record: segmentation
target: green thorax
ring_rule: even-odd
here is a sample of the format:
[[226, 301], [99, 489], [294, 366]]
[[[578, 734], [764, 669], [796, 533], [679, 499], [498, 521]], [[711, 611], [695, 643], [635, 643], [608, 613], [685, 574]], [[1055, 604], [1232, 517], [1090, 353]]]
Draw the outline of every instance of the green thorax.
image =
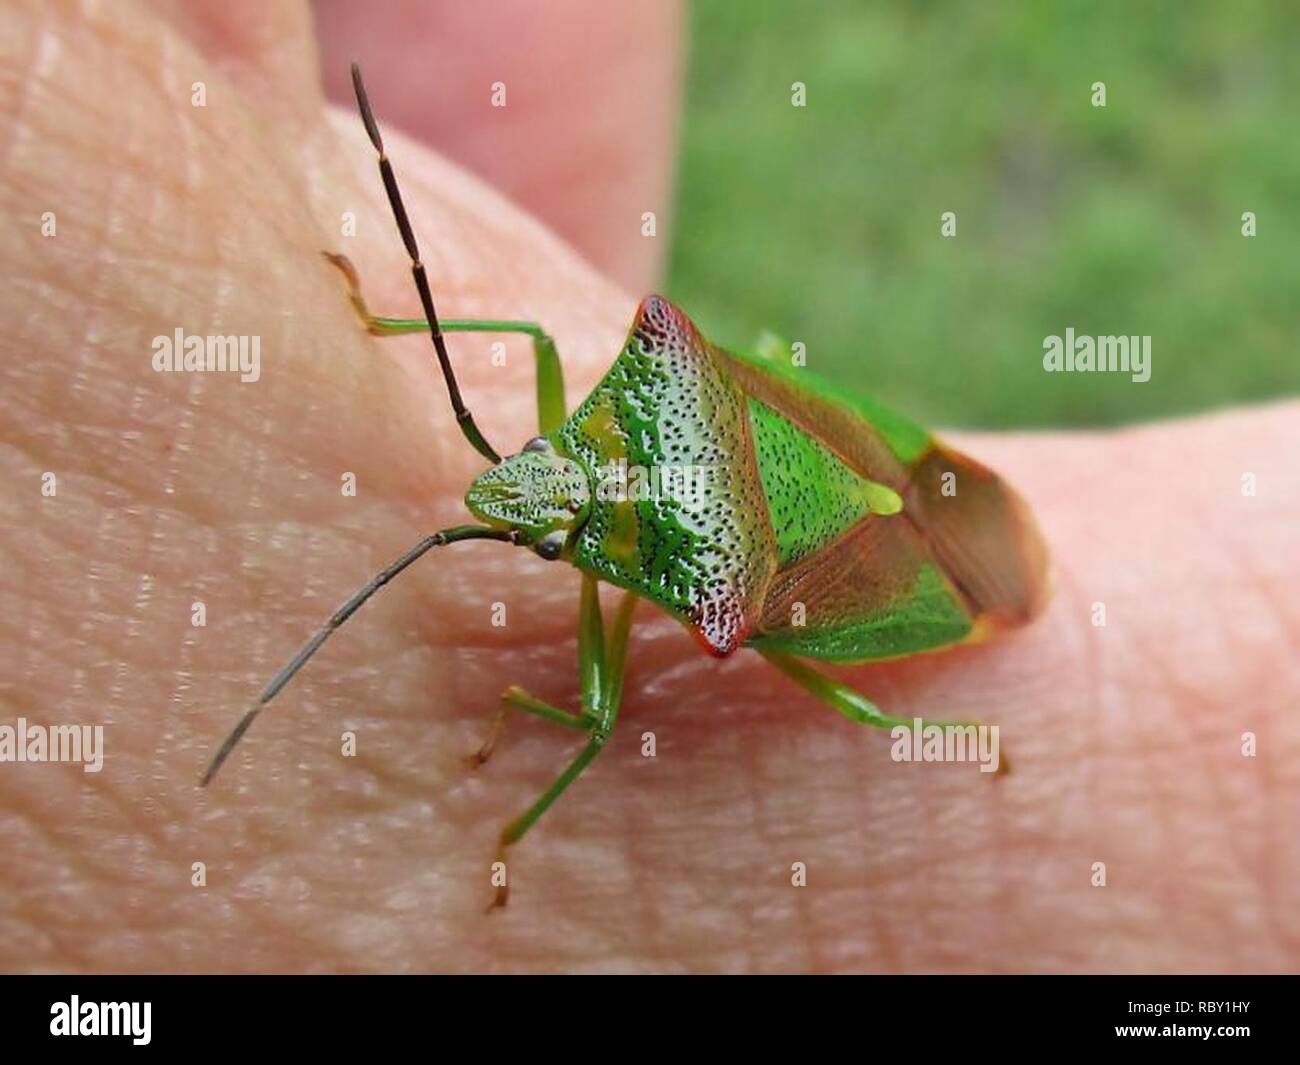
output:
[[757, 466], [747, 397], [685, 315], [666, 300], [652, 295], [641, 302], [625, 347], [595, 390], [551, 436], [558, 450], [585, 464], [593, 478], [590, 516], [574, 541], [571, 559], [580, 569], [646, 597], [689, 624], [710, 650], [724, 655], [740, 644], [757, 617], [767, 585], [778, 567], [778, 550]]

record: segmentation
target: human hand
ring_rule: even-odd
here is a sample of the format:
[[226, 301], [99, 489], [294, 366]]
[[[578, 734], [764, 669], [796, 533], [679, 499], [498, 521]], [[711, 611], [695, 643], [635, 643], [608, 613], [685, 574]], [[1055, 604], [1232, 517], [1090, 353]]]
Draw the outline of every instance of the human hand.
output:
[[[1295, 402], [1110, 433], [954, 436], [953, 442], [1006, 475], [1038, 513], [1054, 556], [1056, 587], [1049, 611], [1029, 628], [989, 644], [843, 673], [891, 713], [995, 722], [1015, 772], [996, 779], [963, 765], [894, 765], [887, 735], [854, 725], [804, 696], [751, 652], [711, 661], [674, 622], [641, 605], [619, 729], [607, 751], [512, 854], [513, 902], [503, 913], [483, 915], [496, 834], [569, 760], [575, 739], [534, 720], [514, 720], [487, 767], [467, 769], [506, 684], [520, 682], [559, 705], [575, 704], [576, 573], [492, 543], [434, 553], [366, 607], [270, 708], [208, 791], [194, 787], [207, 758], [262, 684], [345, 595], [425, 533], [465, 519], [460, 497], [482, 462], [458, 435], [424, 338], [375, 342], [359, 330], [322, 248], [348, 252], [376, 309], [415, 312], [414, 294], [358, 119], [321, 105], [303, 9], [259, 4], [217, 31], [187, 8], [126, 8], [86, 16], [13, 5], [4, 9], [5, 248], [3, 721], [105, 724], [106, 759], [98, 775], [67, 765], [0, 765], [5, 814], [0, 963], [7, 970], [1093, 971], [1292, 970], [1296, 967], [1297, 663], [1300, 491], [1292, 469], [1300, 413]], [[528, 217], [438, 156], [385, 129], [444, 315], [537, 318], [558, 340], [572, 404], [591, 388], [620, 346], [635, 303]], [[487, 438], [512, 451], [534, 432], [529, 349], [511, 339], [508, 367], [489, 364], [490, 338], [456, 337], [452, 351], [464, 391]], [[184, 332], [261, 336], [261, 378], [153, 372], [151, 338]], [[357, 757], [340, 757], [342, 731], [357, 733]], [[357, 236], [339, 236], [342, 212], [357, 213]], [[56, 212], [57, 237], [40, 236], [42, 211]], [[656, 732], [658, 757], [641, 757], [642, 732]], [[202, 80], [208, 107], [190, 108], [191, 83]], [[808, 887], [790, 886], [794, 861], [808, 865]], [[492, 603], [506, 603], [508, 625], [491, 626]], [[1258, 756], [1241, 756], [1245, 731], [1258, 736]], [[1091, 886], [1096, 861], [1106, 862], [1107, 887]], [[206, 887], [192, 887], [193, 862], [206, 864]], [[371, 85], [381, 124], [390, 102]]]

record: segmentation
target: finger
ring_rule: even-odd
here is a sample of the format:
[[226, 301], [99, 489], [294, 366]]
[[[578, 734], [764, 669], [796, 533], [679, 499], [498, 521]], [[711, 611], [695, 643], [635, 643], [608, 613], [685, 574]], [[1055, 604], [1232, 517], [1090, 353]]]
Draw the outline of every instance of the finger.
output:
[[[338, 1], [317, 4], [323, 75], [329, 98], [350, 107], [349, 61], [360, 60], [375, 98], [384, 100], [388, 122], [473, 171], [552, 227], [600, 270], [636, 294], [650, 291], [659, 283], [667, 242], [680, 70], [681, 11], [678, 3], [642, 2], [612, 6], [593, 0], [565, 0], [543, 6], [514, 1], [472, 5], [400, 3], [377, 9]], [[656, 235], [643, 236], [645, 212], [656, 215]]]
[[[318, 114], [320, 97], [311, 10], [303, 0], [278, 0], [274, 3], [242, 0], [213, 4], [198, 0], [150, 0], [149, 9], [227, 82], [240, 88], [249, 100], [257, 100], [259, 112], [268, 123], [278, 126], [281, 136], [287, 135], [286, 127], [312, 121]], [[183, 74], [182, 64], [177, 65], [177, 74]]]

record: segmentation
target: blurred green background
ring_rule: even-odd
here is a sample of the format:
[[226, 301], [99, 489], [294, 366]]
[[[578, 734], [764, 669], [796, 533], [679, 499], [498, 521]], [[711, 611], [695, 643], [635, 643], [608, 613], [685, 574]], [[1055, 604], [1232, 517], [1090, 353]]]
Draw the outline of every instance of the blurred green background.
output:
[[[809, 3], [697, 0], [690, 9], [691, 48], [668, 291], [719, 344], [746, 348], [763, 327], [807, 345], [809, 367], [937, 425], [1028, 426], [1104, 425], [1300, 392], [1300, 261], [1300, 3]], [[1042, 340], [1069, 327], [1081, 334], [1151, 334], [1152, 380], [1134, 384], [1126, 374], [1045, 373]], [[957, 212], [957, 237], [939, 236], [943, 211]], [[791, 107], [791, 82], [807, 85], [807, 107]], [[1242, 212], [1256, 212], [1258, 236], [1242, 237]], [[1106, 84], [1107, 107], [1091, 106], [1091, 84]]]

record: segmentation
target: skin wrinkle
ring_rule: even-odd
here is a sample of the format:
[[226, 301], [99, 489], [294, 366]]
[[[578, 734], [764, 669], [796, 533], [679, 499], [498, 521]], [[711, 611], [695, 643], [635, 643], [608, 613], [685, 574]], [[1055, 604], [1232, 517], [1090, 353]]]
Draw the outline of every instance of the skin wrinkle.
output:
[[[1159, 648], [1144, 640], [1140, 656], [1162, 678], [1164, 689], [1179, 696], [1184, 703], [1200, 706], [1212, 714], [1214, 704], [1196, 683], [1182, 683], [1174, 669], [1164, 661]], [[1213, 790], [1214, 805], [1223, 810], [1228, 817], [1232, 817], [1232, 805], [1225, 800], [1226, 793], [1221, 784], [1223, 768], [1211, 757], [1215, 749], [1213, 742], [1218, 734], [1217, 727], [1205, 731], [1202, 736], [1189, 735], [1185, 746], [1188, 753], [1201, 753], [1204, 786]], [[1244, 840], [1249, 837], [1241, 826], [1226, 826], [1222, 848], [1232, 858], [1239, 869], [1246, 871], [1254, 864], [1243, 853]], [[1232, 586], [1241, 586], [1244, 560], [1238, 552], [1228, 551], [1225, 556], [1233, 567]], [[1222, 637], [1233, 657], [1238, 657], [1244, 649], [1234, 638], [1234, 628], [1229, 625], [1222, 628]], [[1276, 940], [1281, 938], [1281, 930], [1274, 919], [1270, 930]], [[1268, 884], [1261, 869], [1252, 878], [1262, 885]], [[1235, 941], [1225, 933], [1224, 949], [1232, 950]]]
[[[1168, 803], [1159, 801], [1161, 797], [1171, 795], [1167, 770], [1163, 775], [1161, 758], [1143, 758], [1145, 785], [1141, 790], [1140, 801], [1150, 817], [1165, 828], [1154, 836], [1154, 843], [1162, 849], [1153, 886], [1153, 897], [1163, 897], [1167, 891], [1167, 871], [1178, 866], [1178, 854], [1174, 852], [1174, 811]], [[1112, 659], [1105, 654], [1106, 643], [1117, 631], [1114, 622], [1123, 623], [1123, 619], [1113, 619], [1108, 611], [1107, 628], [1093, 628], [1093, 643], [1099, 652], [1099, 661], [1092, 674], [1097, 678], [1096, 690], [1100, 693]], [[1112, 853], [1099, 848], [1099, 859], [1106, 862], [1106, 882], [1127, 879], [1131, 874], [1130, 866]], [[1138, 739], [1145, 726], [1145, 719], [1140, 719], [1132, 727], [1134, 734], [1130, 742], [1139, 750], [1144, 744]], [[1186, 737], [1180, 735], [1169, 738], [1186, 747]], [[1140, 641], [1140, 633], [1131, 633], [1128, 637]], [[1115, 741], [1122, 741], [1123, 731], [1115, 734]], [[1145, 688], [1145, 676], [1141, 682]]]
[[[187, 401], [181, 409], [164, 446], [167, 454], [167, 472], [164, 476], [162, 490], [165, 497], [173, 496], [181, 478], [178, 466], [194, 433], [195, 411], [201, 408], [203, 394], [209, 381], [204, 374], [193, 374], [187, 384]], [[195, 138], [191, 133], [182, 132], [180, 157], [185, 173], [185, 183], [182, 202], [202, 202], [196, 195], [198, 167], [195, 150]], [[178, 660], [179, 674], [177, 688], [184, 688], [184, 679], [193, 675], [194, 652], [190, 639], [181, 637]], [[153, 560], [152, 548], [165, 545], [165, 538], [159, 535], [159, 525], [155, 523], [146, 542], [146, 564]], [[215, 287], [212, 318], [219, 323], [223, 306], [229, 291], [219, 283]], [[164, 55], [171, 55], [175, 50], [170, 38], [165, 38]], [[188, 224], [182, 244], [188, 248], [193, 242]], [[147, 564], [147, 571], [153, 572], [156, 567]], [[188, 125], [178, 119], [176, 124], [183, 127]], [[211, 242], [209, 246], [220, 247], [218, 242]], [[218, 259], [218, 280], [220, 276], [220, 263]]]
[[[1283, 898], [1282, 884], [1293, 884], [1294, 880], [1277, 869], [1277, 863], [1282, 860], [1294, 836], [1294, 831], [1280, 831], [1278, 809], [1284, 799], [1277, 783], [1275, 748], [1271, 747], [1260, 756], [1260, 773], [1263, 778], [1262, 789], [1265, 799], [1263, 810], [1264, 829], [1261, 844], [1262, 863], [1261, 880], [1265, 897], [1263, 908], [1267, 919], [1272, 919], [1279, 928], [1278, 944], [1291, 947], [1293, 952], [1298, 937], [1294, 925], [1289, 930], [1285, 926], [1285, 915], [1294, 913], [1295, 906]], [[1291, 807], [1294, 812], [1294, 800]]]
[[[1224, 810], [1231, 817], [1231, 807], [1222, 801], [1224, 790], [1218, 785], [1220, 778], [1220, 765], [1210, 755], [1217, 749], [1214, 741], [1217, 737], [1216, 730], [1209, 730], [1199, 738], [1194, 733], [1187, 736], [1184, 749], [1190, 753], [1196, 753], [1199, 746], [1202, 756], [1203, 779], [1207, 788], [1213, 788], [1214, 805]], [[1211, 700], [1201, 697], [1195, 687], [1180, 684], [1166, 665], [1157, 655], [1151, 655], [1151, 666], [1165, 682], [1166, 690], [1179, 693], [1185, 702], [1200, 706], [1211, 712], [1215, 709]], [[1224, 848], [1235, 861], [1239, 869], [1245, 870], [1249, 864], [1243, 856], [1237, 833], [1232, 826], [1225, 826]]]
[[[1261, 790], [1263, 797], [1263, 828], [1260, 848], [1263, 864], [1260, 874], [1266, 896], [1265, 915], [1274, 923], [1279, 943], [1294, 947], [1300, 940], [1300, 926], [1297, 922], [1296, 907], [1285, 898], [1284, 885], [1295, 884], [1297, 862], [1291, 848], [1298, 809], [1295, 794], [1296, 776], [1294, 760], [1288, 763], [1283, 758], [1283, 745], [1286, 741], [1285, 719], [1279, 707], [1294, 707], [1296, 701], [1284, 691], [1260, 708], [1262, 728], [1257, 730], [1260, 749]], [[1291, 655], [1280, 660], [1290, 663], [1289, 675], [1294, 683], [1300, 656]], [[1295, 736], [1291, 733], [1289, 746], [1285, 752], [1293, 759], [1296, 753]], [[1286, 775], [1290, 791], [1280, 785], [1279, 770]], [[1289, 866], [1289, 870], [1277, 868], [1283, 861]]]
[[[69, 378], [69, 395], [54, 409], [78, 410], [77, 396], [88, 394], [80, 385], [85, 381], [87, 359], [91, 358], [92, 347], [90, 340], [96, 333], [94, 322], [100, 306], [99, 291], [104, 274], [98, 257], [91, 257], [92, 269], [85, 282], [90, 295], [83, 305], [84, 317], [79, 341], [74, 345], [77, 354], [72, 373]], [[111, 232], [121, 175], [114, 173], [109, 180], [106, 213], [110, 221], [107, 229]], [[90, 644], [96, 620], [94, 614], [87, 614], [77, 627], [79, 640], [84, 644]], [[92, 562], [91, 584], [94, 588]]]
[[51, 33], [46, 22], [42, 21], [28, 39], [35, 39], [35, 47], [28, 47], [20, 51], [29, 59], [21, 79], [16, 82], [18, 96], [12, 109], [6, 108], [13, 116], [10, 135], [4, 139], [3, 170], [5, 174], [11, 173], [13, 162], [24, 135], [32, 126], [27, 120], [32, 97], [36, 86], [45, 83], [34, 76], [42, 70], [41, 60], [47, 55], [47, 42]]
[[[1287, 801], [1286, 795], [1278, 788], [1272, 772], [1274, 749], [1270, 741], [1274, 734], [1273, 724], [1277, 723], [1276, 709], [1265, 705], [1261, 710], [1263, 744], [1267, 747], [1260, 761], [1260, 771], [1263, 777], [1260, 805], [1263, 824], [1258, 845], [1258, 868], [1255, 872], [1256, 881], [1260, 884], [1265, 897], [1262, 913], [1275, 943], [1286, 943], [1289, 938], [1281, 916], [1289, 911], [1278, 887], [1285, 881], [1278, 875], [1268, 875], [1275, 856], [1286, 852], [1290, 834], [1279, 830], [1277, 815], [1278, 807]], [[1230, 808], [1224, 789], [1220, 789], [1221, 807], [1226, 809]], [[1241, 858], [1242, 865], [1248, 867], [1253, 863]], [[1229, 839], [1235, 841], [1235, 836], [1231, 833]], [[1295, 939], [1293, 935], [1290, 940], [1294, 945]]]
[[[1292, 627], [1287, 624], [1284, 594], [1277, 590], [1272, 582], [1251, 565], [1251, 561], [1246, 555], [1250, 544], [1238, 541], [1228, 545], [1227, 557], [1231, 559], [1236, 569], [1237, 584], [1252, 589], [1253, 598], [1263, 602], [1277, 621], [1277, 636], [1286, 643], [1292, 654], [1291, 662], [1300, 661], [1300, 637], [1292, 632]], [[1225, 638], [1231, 638], [1234, 633], [1229, 625], [1225, 630]]]
[[[1071, 603], [1070, 615], [1077, 618], [1089, 617], [1090, 612], [1082, 582], [1075, 575], [1073, 560], [1057, 551], [1053, 553], [1053, 575], [1054, 593], [1057, 604], [1065, 599]], [[1099, 629], [1090, 625], [1077, 630], [1083, 653], [1083, 678], [1090, 679], [1091, 703], [1100, 705], [1101, 675], [1101, 662]], [[1095, 806], [1098, 786], [1096, 764], [1084, 759], [1079, 762], [1082, 767], [1082, 779], [1077, 783], [1089, 800], [1089, 806]], [[1107, 745], [1103, 715], [1099, 713], [1087, 714], [1085, 719], [1090, 726], [1091, 738], [1095, 749], [1105, 752]], [[1089, 840], [1089, 849], [1094, 856], [1101, 849]], [[1053, 833], [1053, 838], [1060, 838], [1059, 834]]]
[[[751, 840], [764, 845], [763, 849], [775, 859], [772, 879], [792, 875], [789, 865], [790, 861], [806, 861], [807, 857], [800, 853], [801, 848], [783, 848], [769, 813], [772, 803], [767, 797], [769, 784], [763, 777], [761, 752], [757, 736], [736, 735], [736, 747], [742, 751], [741, 763], [746, 768], [740, 779], [748, 799], [750, 818], [743, 831], [749, 832]], [[784, 903], [793, 911], [793, 924], [803, 931], [801, 959], [806, 966], [813, 956], [813, 944], [807, 935], [809, 928], [809, 915], [801, 894]], [[745, 970], [755, 974], [763, 968], [750, 953]], [[735, 883], [741, 870], [736, 870], [731, 879]], [[753, 915], [753, 901], [747, 907]]]

